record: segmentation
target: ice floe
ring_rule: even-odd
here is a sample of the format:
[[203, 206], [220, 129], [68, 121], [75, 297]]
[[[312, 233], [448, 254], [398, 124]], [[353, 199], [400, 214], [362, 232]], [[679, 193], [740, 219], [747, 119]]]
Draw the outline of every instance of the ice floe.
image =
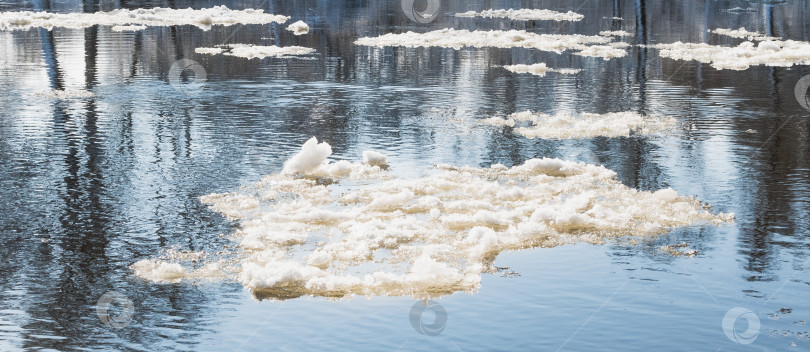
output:
[[614, 31], [601, 31], [600, 30], [599, 35], [606, 36], [614, 36], [621, 37], [628, 36], [632, 36], [632, 34], [626, 31], [622, 30], [616, 30]]
[[364, 46], [385, 47], [389, 46], [412, 47], [444, 47], [458, 49], [465, 47], [480, 47], [513, 48], [520, 47], [560, 53], [569, 50], [578, 50], [575, 54], [585, 56], [601, 57], [606, 59], [625, 56], [626, 51], [607, 45], [613, 40], [609, 37], [601, 36], [591, 36], [576, 34], [537, 34], [521, 30], [489, 31], [475, 31], [448, 29], [443, 29], [424, 33], [407, 32], [399, 34], [391, 33], [376, 37], [366, 37], [358, 39], [355, 44]]
[[526, 21], [533, 20], [571, 21], [579, 21], [583, 19], [583, 15], [570, 11], [565, 13], [544, 9], [510, 9], [506, 10], [502, 9], [492, 9], [479, 12], [471, 11], [456, 14], [455, 17], [473, 17], [496, 18], [508, 18], [514, 20]]
[[548, 72], [554, 72], [562, 74], [576, 74], [582, 71], [581, 69], [555, 69], [547, 67], [545, 63], [538, 63], [530, 65], [521, 64], [513, 65], [506, 65], [502, 67], [507, 70], [511, 72], [518, 73], [531, 73], [531, 74], [543, 77]]
[[356, 295], [407, 295], [424, 298], [460, 291], [472, 292], [479, 288], [482, 273], [497, 271], [492, 261], [503, 251], [583, 242], [597, 244], [619, 236], [652, 236], [680, 226], [720, 224], [733, 221], [733, 214], [713, 214], [705, 204], [669, 189], [650, 192], [632, 189], [617, 181], [614, 172], [601, 166], [553, 159], [532, 159], [511, 168], [497, 164], [487, 168], [464, 166], [438, 165], [426, 167], [421, 176], [399, 178], [394, 170], [386, 171], [378, 166], [384, 158], [378, 153], [364, 153], [364, 163], [341, 160], [330, 163], [331, 147], [312, 138], [285, 164], [282, 172], [264, 177], [252, 187], [244, 187], [238, 192], [206, 195], [200, 199], [212, 209], [238, 221], [240, 227], [232, 236], [237, 243], [230, 264], [208, 263], [195, 268], [181, 265], [183, 261], [172, 257], [144, 259], [131, 266], [137, 276], [157, 282], [173, 282], [183, 277], [226, 276], [243, 284], [258, 298], [286, 299], [307, 295], [341, 298]]
[[231, 44], [215, 47], [207, 47], [195, 48], [195, 53], [212, 55], [221, 54], [238, 57], [251, 59], [255, 58], [278, 57], [300, 56], [314, 53], [316, 49], [297, 46], [282, 47], [278, 46], [260, 46], [248, 44]]
[[782, 39], [778, 37], [769, 37], [762, 33], [748, 31], [743, 26], [738, 29], [730, 29], [720, 28], [708, 31], [711, 33], [727, 36], [735, 38], [747, 38], [749, 41], [778, 40]]
[[752, 66], [759, 65], [789, 67], [795, 65], [805, 65], [810, 64], [810, 43], [806, 42], [789, 40], [770, 40], [757, 43], [745, 41], [736, 46], [725, 46], [702, 43], [686, 43], [678, 42], [670, 44], [657, 44], [650, 46], [659, 50], [659, 56], [679, 60], [693, 60], [708, 64], [717, 69], [745, 70]]
[[309, 31], [309, 27], [305, 22], [299, 20], [299, 21], [295, 22], [291, 24], [286, 28], [288, 31], [292, 31], [295, 36], [300, 35], [307, 34]]
[[126, 26], [130, 25], [153, 26], [192, 25], [208, 30], [213, 25], [255, 24], [285, 23], [290, 17], [265, 13], [260, 9], [232, 10], [223, 5], [214, 7], [196, 10], [191, 8], [183, 9], [160, 8], [144, 9], [120, 9], [107, 12], [85, 13], [57, 13], [24, 11], [18, 12], [0, 12], [0, 30], [25, 30], [33, 28], [45, 28], [50, 30], [55, 27], [72, 28], [84, 28], [96, 25], [115, 26]]
[[525, 111], [512, 114], [506, 118], [494, 117], [481, 120], [481, 122], [489, 125], [505, 127], [513, 127], [514, 132], [529, 138], [557, 139], [590, 138], [601, 136], [608, 137], [620, 137], [625, 136], [662, 133], [673, 128], [678, 123], [675, 119], [641, 115], [633, 112], [619, 112], [603, 114], [584, 113], [577, 115], [566, 113], [560, 113], [553, 115]]

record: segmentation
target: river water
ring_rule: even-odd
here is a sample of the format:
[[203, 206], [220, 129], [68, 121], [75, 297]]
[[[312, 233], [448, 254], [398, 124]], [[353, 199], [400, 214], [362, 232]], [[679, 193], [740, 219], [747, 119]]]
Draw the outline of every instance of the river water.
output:
[[[296, 37], [279, 24], [219, 26], [206, 30], [193, 26], [150, 27], [140, 31], [113, 32], [108, 26], [0, 31], [0, 351], [142, 350], [239, 351], [264, 350], [731, 350], [801, 350], [808, 347], [810, 264], [810, 113], [797, 102], [793, 89], [810, 68], [755, 66], [743, 71], [718, 70], [706, 64], [663, 58], [645, 44], [683, 42], [737, 45], [741, 40], [711, 35], [708, 29], [740, 27], [791, 40], [810, 41], [810, 1], [700, 1], [442, 1], [438, 17], [420, 24], [404, 16], [400, 1], [0, 1], [0, 11], [94, 12], [119, 8], [206, 8], [223, 4], [232, 9], [256, 8], [309, 23], [310, 33]], [[155, 258], [168, 250], [216, 252], [235, 245], [229, 236], [240, 226], [200, 203], [199, 196], [234, 191], [274, 172], [312, 136], [331, 144], [334, 158], [356, 160], [364, 149], [385, 152], [395, 174], [416, 175], [436, 163], [488, 167], [493, 164], [518, 165], [531, 158], [551, 157], [604, 165], [627, 187], [650, 192], [668, 187], [712, 205], [711, 212], [734, 212], [733, 224], [680, 227], [659, 236], [503, 252], [494, 263], [509, 270], [483, 274], [480, 289], [435, 297], [432, 313], [443, 330], [434, 336], [411, 326], [412, 297], [379, 295], [340, 300], [312, 297], [257, 300], [241, 283], [228, 279], [158, 283], [138, 278], [129, 267], [139, 260]], [[356, 38], [445, 28], [492, 30], [521, 29], [537, 33], [594, 34], [604, 30], [627, 30], [628, 55], [608, 60], [520, 48], [374, 48], [354, 45]], [[531, 139], [482, 124], [476, 120], [523, 111], [630, 112], [676, 118], [679, 128], [665, 135], [574, 139]], [[228, 43], [310, 47], [317, 53], [301, 57], [253, 59], [195, 53], [194, 49]], [[452, 13], [487, 9], [536, 8], [584, 14], [580, 22], [453, 18]], [[171, 64], [186, 57], [202, 65], [207, 77], [191, 94], [170, 84]], [[105, 324], [97, 313], [104, 293], [117, 292], [133, 303], [121, 328]], [[578, 74], [516, 75], [499, 66], [545, 62], [549, 67], [583, 69]], [[55, 99], [42, 93], [54, 90], [88, 90], [93, 96]], [[684, 243], [696, 256], [675, 256], [659, 247]], [[422, 327], [434, 318], [422, 315]]]

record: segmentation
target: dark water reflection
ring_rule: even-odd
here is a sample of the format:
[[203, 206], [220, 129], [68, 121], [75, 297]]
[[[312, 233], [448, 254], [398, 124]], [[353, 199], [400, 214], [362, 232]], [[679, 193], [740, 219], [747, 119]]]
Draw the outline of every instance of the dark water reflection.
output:
[[[108, 27], [0, 32], [0, 350], [162, 350], [351, 349], [355, 350], [602, 349], [786, 349], [807, 347], [808, 285], [810, 150], [808, 146], [808, 113], [794, 100], [793, 87], [810, 69], [757, 67], [741, 72], [718, 71], [706, 65], [660, 58], [654, 50], [635, 46], [625, 58], [605, 60], [521, 49], [377, 49], [353, 46], [355, 38], [409, 30], [422, 31], [447, 27], [473, 29], [525, 29], [533, 32], [594, 34], [602, 30], [625, 30], [634, 34], [629, 43], [703, 42], [736, 45], [737, 40], [709, 35], [707, 29], [740, 27], [808, 42], [810, 1], [795, 1], [773, 4], [739, 1], [444, 1], [441, 16], [429, 24], [412, 23], [402, 15], [399, 1], [0, 1], [0, 11], [32, 9], [68, 12], [147, 7], [252, 7], [306, 21], [313, 29], [299, 38], [277, 25], [216, 27], [208, 31], [188, 26], [151, 28], [138, 32], [113, 33]], [[341, 303], [305, 298], [284, 302], [254, 302], [239, 284], [224, 282], [160, 285], [135, 279], [127, 266], [168, 249], [215, 251], [232, 243], [218, 235], [233, 232], [233, 225], [200, 204], [197, 196], [233, 190], [281, 168], [282, 162], [311, 136], [330, 142], [337, 158], [357, 159], [364, 148], [382, 149], [401, 173], [418, 175], [433, 163], [513, 165], [538, 156], [597, 161], [617, 172], [624, 184], [644, 191], [670, 187], [736, 214], [736, 224], [719, 228], [686, 228], [635, 245], [573, 246], [506, 253], [496, 263], [519, 271], [520, 278], [486, 275], [477, 295], [457, 294], [439, 300], [450, 316], [446, 332], [436, 337], [418, 335], [408, 323], [408, 297], [357, 299]], [[599, 139], [573, 141], [530, 140], [477, 125], [474, 120], [528, 109], [547, 112], [570, 110], [590, 112], [631, 111], [677, 117], [683, 126], [674, 137]], [[226, 43], [299, 45], [318, 49], [309, 58], [252, 60], [194, 54], [194, 48]], [[528, 22], [453, 18], [450, 13], [509, 7], [573, 10], [586, 16], [580, 23]], [[95, 313], [96, 301], [107, 291], [122, 292], [135, 302], [135, 315], [130, 326], [117, 330], [102, 325]], [[752, 310], [762, 322], [760, 337], [751, 345], [735, 344], [724, 336], [720, 320], [736, 305]], [[181, 57], [196, 60], [206, 69], [208, 81], [191, 97], [167, 84], [169, 67]], [[579, 75], [512, 75], [498, 65], [543, 62], [551, 67], [584, 69]], [[36, 95], [52, 89], [84, 89], [96, 93], [93, 98], [54, 100]], [[664, 255], [655, 248], [684, 241], [701, 253], [693, 259]], [[771, 315], [782, 307], [793, 309], [790, 314]], [[750, 8], [752, 12], [725, 12], [733, 7]]]

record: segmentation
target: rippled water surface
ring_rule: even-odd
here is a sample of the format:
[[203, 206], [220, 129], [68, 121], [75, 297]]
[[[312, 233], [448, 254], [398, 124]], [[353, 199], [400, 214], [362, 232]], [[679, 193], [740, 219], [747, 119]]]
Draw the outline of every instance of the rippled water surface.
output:
[[[805, 350], [810, 344], [810, 271], [810, 181], [809, 112], [798, 103], [793, 89], [810, 68], [756, 66], [742, 71], [718, 70], [700, 62], [666, 59], [645, 44], [683, 42], [736, 45], [742, 40], [708, 34], [708, 29], [740, 27], [791, 40], [810, 41], [810, 1], [562, 1], [442, 1], [438, 18], [422, 24], [405, 17], [400, 1], [142, 1], [0, 1], [0, 11], [92, 12], [117, 8], [204, 8], [223, 4], [233, 9], [256, 8], [309, 23], [311, 32], [297, 37], [279, 24], [219, 26], [206, 30], [193, 26], [150, 27], [137, 32], [114, 32], [108, 26], [0, 31], [0, 350], [192, 350], [197, 351], [304, 350]], [[659, 236], [610, 240], [603, 245], [578, 244], [504, 252], [494, 262], [504, 270], [483, 275], [480, 289], [433, 298], [447, 313], [443, 331], [434, 337], [413, 328], [409, 313], [417, 300], [407, 296], [356, 297], [337, 301], [318, 297], [260, 301], [234, 279], [154, 283], [135, 276], [129, 265], [173, 251], [218, 251], [236, 245], [230, 236], [239, 226], [201, 204], [199, 196], [237, 190], [275, 172], [313, 135], [333, 146], [333, 159], [359, 160], [362, 150], [375, 149], [387, 154], [392, 173], [405, 177], [422, 175], [438, 163], [487, 167], [493, 164], [518, 165], [531, 158], [549, 157], [600, 164], [614, 171], [623, 185], [648, 192], [669, 187], [712, 205], [712, 212], [734, 212], [734, 224], [681, 227]], [[594, 35], [603, 30], [627, 30], [628, 55], [608, 60], [518, 48], [375, 48], [353, 45], [356, 38], [409, 31], [424, 32], [441, 28], [501, 30]], [[679, 126], [666, 135], [566, 140], [530, 139], [477, 121], [527, 110], [539, 112], [630, 112], [676, 118]], [[194, 49], [228, 43], [311, 47], [318, 52], [304, 57], [252, 59], [195, 53]], [[580, 22], [526, 21], [452, 17], [454, 13], [485, 9], [534, 8], [583, 13]], [[133, 316], [120, 329], [104, 324], [97, 313], [100, 297], [114, 291], [132, 300]], [[198, 61], [207, 75], [204, 83], [169, 84], [172, 64], [182, 58]], [[578, 74], [517, 75], [500, 66], [539, 62], [555, 68], [582, 68]], [[88, 90], [92, 96], [56, 100], [44, 93], [54, 90]], [[659, 247], [684, 243], [696, 256], [676, 256]], [[424, 327], [441, 318], [441, 311], [428, 310], [421, 318]]]

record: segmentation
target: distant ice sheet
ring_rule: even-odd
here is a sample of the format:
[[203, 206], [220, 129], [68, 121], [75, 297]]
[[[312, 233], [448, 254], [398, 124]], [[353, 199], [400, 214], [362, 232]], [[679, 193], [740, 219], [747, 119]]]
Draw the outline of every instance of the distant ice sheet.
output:
[[633, 134], [650, 134], [659, 133], [673, 128], [676, 124], [676, 120], [671, 118], [643, 116], [633, 112], [619, 112], [603, 114], [584, 113], [580, 114], [559, 113], [554, 115], [526, 111], [512, 114], [505, 118], [494, 117], [482, 120], [480, 122], [496, 126], [514, 127], [514, 132], [529, 138], [559, 139], [590, 138], [601, 136], [608, 137], [616, 137], [629, 136]]
[[613, 39], [605, 36], [591, 36], [576, 34], [538, 34], [520, 30], [511, 30], [475, 31], [448, 29], [443, 29], [424, 33], [409, 32], [398, 34], [387, 34], [377, 37], [366, 37], [358, 39], [354, 44], [368, 46], [385, 47], [389, 46], [410, 47], [444, 47], [458, 49], [465, 47], [528, 48], [559, 53], [569, 50], [576, 50], [575, 54], [583, 56], [600, 57], [607, 59], [614, 57], [622, 57], [626, 55], [626, 51], [610, 45]]
[[456, 14], [455, 17], [473, 17], [496, 18], [508, 18], [514, 20], [526, 21], [533, 20], [571, 21], [579, 21], [583, 19], [583, 15], [570, 11], [565, 13], [544, 9], [510, 9], [506, 10], [502, 9], [492, 9], [479, 12], [471, 11]]
[[290, 18], [286, 16], [267, 14], [260, 9], [232, 10], [223, 5], [210, 8], [195, 10], [190, 8], [184, 9], [157, 8], [147, 9], [120, 9], [107, 12], [85, 13], [56, 13], [23, 11], [19, 12], [0, 12], [0, 30], [25, 30], [33, 28], [45, 28], [50, 30], [55, 27], [72, 28], [84, 28], [96, 25], [115, 26], [158, 26], [193, 25], [207, 30], [214, 25], [255, 24], [284, 23]]

